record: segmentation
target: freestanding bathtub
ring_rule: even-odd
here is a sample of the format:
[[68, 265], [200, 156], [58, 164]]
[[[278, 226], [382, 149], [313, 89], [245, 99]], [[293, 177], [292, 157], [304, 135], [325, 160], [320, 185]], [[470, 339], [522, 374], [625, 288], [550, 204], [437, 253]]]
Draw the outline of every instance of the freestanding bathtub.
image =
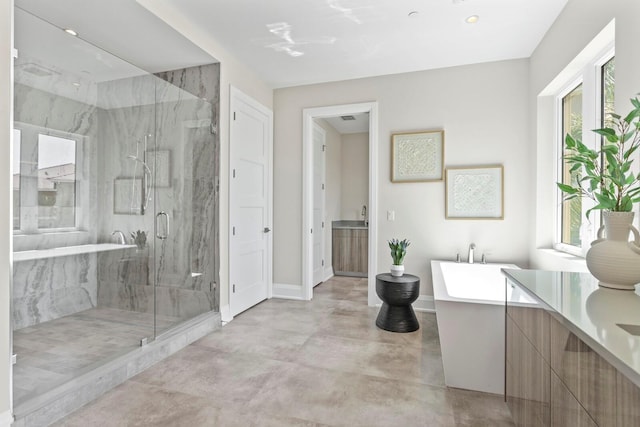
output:
[[514, 289], [505, 286], [505, 278], [501, 272], [501, 268], [519, 269], [515, 264], [471, 264], [431, 260], [435, 306], [443, 361], [445, 381], [447, 386], [499, 394], [504, 394], [505, 367], [505, 288], [508, 289], [510, 300], [515, 297], [525, 303], [534, 301], [525, 295], [511, 296]]

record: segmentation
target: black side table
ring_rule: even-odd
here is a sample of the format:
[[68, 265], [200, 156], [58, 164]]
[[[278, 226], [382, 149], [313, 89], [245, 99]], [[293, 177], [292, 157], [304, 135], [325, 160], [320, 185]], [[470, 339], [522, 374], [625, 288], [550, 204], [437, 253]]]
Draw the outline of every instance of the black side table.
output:
[[376, 275], [376, 292], [383, 302], [376, 320], [376, 326], [387, 331], [398, 332], [412, 332], [419, 329], [419, 324], [411, 304], [418, 298], [419, 294], [420, 280], [417, 276], [406, 274], [400, 277], [395, 277], [388, 273]]

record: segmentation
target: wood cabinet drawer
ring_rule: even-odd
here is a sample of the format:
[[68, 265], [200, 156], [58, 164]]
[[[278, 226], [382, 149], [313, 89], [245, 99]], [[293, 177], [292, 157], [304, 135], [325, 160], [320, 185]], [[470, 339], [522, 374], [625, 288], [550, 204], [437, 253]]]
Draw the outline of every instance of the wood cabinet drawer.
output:
[[596, 427], [598, 426], [558, 377], [555, 373], [551, 373], [551, 427], [566, 427], [570, 426], [579, 427]]
[[522, 332], [512, 319], [507, 315], [506, 326], [507, 330], [506, 379], [506, 398], [516, 426], [548, 426], [550, 422], [550, 369], [549, 365]]
[[551, 346], [551, 368], [585, 409], [600, 427], [616, 427], [616, 369], [606, 361], [575, 335], [554, 318], [550, 316]]
[[513, 320], [525, 336], [548, 363], [550, 363], [549, 332], [549, 315], [546, 310], [539, 307], [521, 306], [507, 304], [507, 313]]

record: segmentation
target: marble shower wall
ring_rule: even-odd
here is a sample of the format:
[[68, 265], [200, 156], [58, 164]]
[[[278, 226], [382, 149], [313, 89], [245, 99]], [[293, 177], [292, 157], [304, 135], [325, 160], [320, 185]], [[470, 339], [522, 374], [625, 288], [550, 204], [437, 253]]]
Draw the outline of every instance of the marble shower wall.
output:
[[97, 262], [95, 253], [56, 257], [25, 261], [15, 262], [13, 270], [13, 328], [16, 330], [86, 310], [97, 305], [97, 282], [96, 278]]
[[[71, 92], [67, 88], [71, 86], [67, 75], [51, 66], [42, 69], [52, 70], [51, 76], [41, 77], [28, 71], [42, 66], [37, 60], [22, 54], [16, 61], [14, 111], [15, 127], [21, 130], [21, 187], [32, 191], [23, 191], [20, 198], [21, 231], [14, 233], [14, 251], [22, 251], [94, 243], [98, 231], [88, 225], [97, 222], [97, 122], [98, 109], [95, 104], [95, 87], [86, 82], [81, 91]], [[97, 302], [97, 263], [95, 254], [80, 255], [14, 262], [12, 303], [14, 330], [94, 307]], [[69, 136], [78, 141], [79, 156], [76, 173], [77, 184], [76, 188], [79, 207], [76, 213], [81, 231], [66, 233], [39, 233], [36, 227], [38, 214], [38, 164], [37, 138], [39, 133]], [[73, 99], [59, 94], [74, 95]]]
[[[13, 315], [15, 328], [21, 328], [98, 306], [152, 312], [155, 285], [158, 314], [185, 319], [207, 311], [219, 311], [218, 264], [219, 229], [217, 216], [218, 210], [219, 138], [214, 131], [219, 121], [219, 64], [95, 83], [83, 81], [79, 91], [69, 90], [71, 78], [61, 71], [43, 81], [19, 70], [38, 62], [23, 55], [16, 64], [15, 117], [17, 127], [34, 129], [33, 134], [45, 130], [77, 136], [82, 142], [82, 172], [78, 173], [79, 231], [47, 234], [31, 229], [14, 236], [14, 250], [21, 251], [114, 241], [111, 232], [121, 229], [128, 238], [130, 232], [141, 229], [148, 232], [148, 247], [144, 253], [128, 250], [16, 262], [14, 268]], [[147, 213], [131, 215], [114, 213], [114, 183], [118, 178], [142, 178], [143, 165], [126, 157], [130, 155], [145, 159], [150, 168], [158, 173], [154, 153], [159, 150], [169, 152], [168, 186], [153, 186]], [[25, 168], [37, 163], [37, 144], [25, 143], [22, 151], [23, 171], [22, 184], [37, 180], [37, 168], [25, 175]], [[167, 240], [161, 241], [154, 237], [155, 212], [169, 212], [172, 232]], [[37, 200], [24, 200], [21, 215], [37, 215]], [[142, 195], [138, 194], [138, 207], [143, 202]]]
[[[99, 123], [101, 169], [99, 188], [103, 197], [100, 209], [103, 213], [99, 235], [105, 238], [116, 228], [128, 233], [138, 229], [148, 231], [149, 257], [146, 284], [140, 281], [136, 272], [133, 279], [120, 272], [133, 270], [121, 266], [134, 261], [126, 259], [113, 260], [112, 254], [100, 254], [99, 259], [98, 279], [99, 283], [98, 305], [140, 311], [153, 311], [154, 283], [155, 287], [157, 314], [185, 319], [204, 312], [219, 310], [218, 267], [218, 221], [217, 217], [219, 162], [218, 136], [211, 129], [218, 124], [219, 82], [219, 66], [215, 64], [162, 73], [155, 76], [102, 83], [98, 90], [100, 98], [117, 107], [100, 110]], [[142, 171], [127, 155], [143, 156], [144, 135], [148, 136], [146, 162], [156, 175], [149, 209], [142, 215], [115, 214], [113, 210], [113, 183], [116, 178], [141, 178]], [[155, 215], [161, 211], [169, 214], [171, 225], [168, 239], [162, 240], [153, 237]], [[124, 106], [119, 95], [126, 87], [135, 88], [135, 92], [145, 94], [141, 98], [149, 99], [149, 92], [153, 89], [155, 104], [145, 104], [142, 99]], [[169, 171], [162, 171], [155, 155], [169, 153]], [[116, 269], [113, 263], [120, 263], [121, 267]]]

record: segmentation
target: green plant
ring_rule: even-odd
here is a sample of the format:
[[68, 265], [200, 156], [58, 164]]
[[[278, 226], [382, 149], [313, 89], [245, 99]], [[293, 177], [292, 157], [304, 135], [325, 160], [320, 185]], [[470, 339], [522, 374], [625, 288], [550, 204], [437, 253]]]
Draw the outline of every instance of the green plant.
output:
[[570, 173], [577, 174], [575, 185], [557, 183], [560, 190], [566, 193], [565, 200], [570, 200], [579, 197], [589, 197], [597, 204], [586, 212], [587, 217], [592, 210], [605, 210], [623, 212], [632, 211], [633, 204], [640, 201], [640, 173], [636, 174], [631, 168], [634, 160], [632, 156], [640, 146], [640, 101], [637, 97], [630, 100], [634, 108], [624, 117], [611, 113], [606, 127], [592, 131], [605, 138], [599, 150], [591, 149], [581, 142], [579, 138], [574, 138], [568, 133], [565, 139], [565, 146], [568, 154], [563, 158], [570, 167]]
[[393, 265], [403, 265], [403, 261], [406, 254], [406, 249], [411, 243], [406, 239], [401, 241], [395, 238], [388, 241], [389, 246], [391, 250], [391, 256], [393, 260]]
[[130, 233], [133, 240], [137, 247], [141, 249], [145, 247], [146, 246], [147, 238], [147, 233], [144, 231], [138, 230]]

